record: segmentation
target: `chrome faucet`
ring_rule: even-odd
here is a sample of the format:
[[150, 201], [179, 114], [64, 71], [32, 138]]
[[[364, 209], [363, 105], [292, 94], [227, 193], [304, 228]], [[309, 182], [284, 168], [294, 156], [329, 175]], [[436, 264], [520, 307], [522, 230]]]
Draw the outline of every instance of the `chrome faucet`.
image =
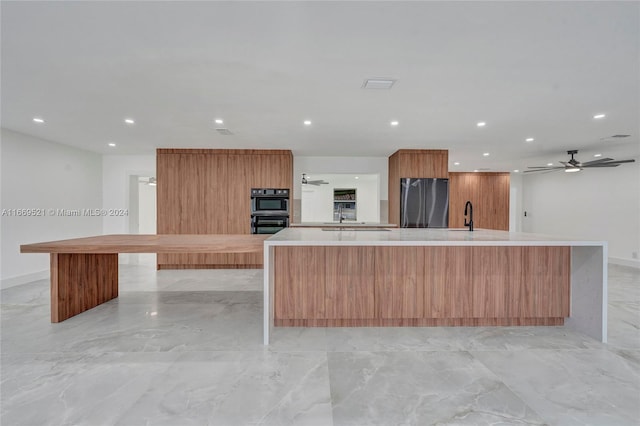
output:
[[[473, 207], [471, 202], [467, 201], [465, 205], [464, 215], [465, 217], [464, 226], [469, 226], [469, 231], [473, 231]], [[469, 222], [467, 222], [467, 214], [469, 214]]]
[[341, 204], [340, 203], [338, 207], [339, 223], [343, 223], [344, 217], [342, 213], [343, 209], [343, 205]]

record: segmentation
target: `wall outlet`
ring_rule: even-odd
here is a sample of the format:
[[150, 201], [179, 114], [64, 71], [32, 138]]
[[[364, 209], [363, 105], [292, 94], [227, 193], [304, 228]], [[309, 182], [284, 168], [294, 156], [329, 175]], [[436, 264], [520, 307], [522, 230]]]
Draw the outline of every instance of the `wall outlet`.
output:
[[634, 259], [638, 259], [638, 252], [632, 252], [632, 258]]

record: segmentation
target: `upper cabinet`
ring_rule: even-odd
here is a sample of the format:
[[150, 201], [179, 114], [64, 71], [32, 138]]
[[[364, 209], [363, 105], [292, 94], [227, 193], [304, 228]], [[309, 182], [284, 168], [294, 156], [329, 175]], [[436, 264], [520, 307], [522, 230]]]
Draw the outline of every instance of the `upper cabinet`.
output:
[[388, 223], [400, 224], [400, 178], [448, 178], [448, 150], [420, 150], [404, 149], [397, 151], [389, 157], [389, 167], [388, 171], [389, 175], [388, 186], [389, 208]]

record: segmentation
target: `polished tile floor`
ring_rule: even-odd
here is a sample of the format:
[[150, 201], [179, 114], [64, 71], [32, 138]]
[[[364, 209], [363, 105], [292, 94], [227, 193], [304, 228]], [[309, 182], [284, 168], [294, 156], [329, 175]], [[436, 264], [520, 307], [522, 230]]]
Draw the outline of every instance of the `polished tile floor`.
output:
[[270, 347], [262, 346], [262, 270], [159, 271], [143, 261], [140, 265], [121, 265], [120, 298], [59, 324], [49, 324], [49, 285], [46, 279], [4, 290], [1, 294], [1, 425], [325, 425], [494, 425], [499, 424], [600, 425], [640, 425], [640, 270], [609, 265], [609, 344], [604, 344], [561, 327], [445, 328], [276, 328]]

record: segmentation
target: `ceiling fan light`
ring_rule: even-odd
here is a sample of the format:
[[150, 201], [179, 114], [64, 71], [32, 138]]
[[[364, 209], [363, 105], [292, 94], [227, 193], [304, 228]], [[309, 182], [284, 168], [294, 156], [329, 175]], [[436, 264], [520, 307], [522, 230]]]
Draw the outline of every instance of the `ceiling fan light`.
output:
[[581, 171], [581, 168], [576, 167], [570, 167], [572, 168], [567, 168], [566, 167], [565, 172], [571, 173], [573, 172], [577, 172]]

